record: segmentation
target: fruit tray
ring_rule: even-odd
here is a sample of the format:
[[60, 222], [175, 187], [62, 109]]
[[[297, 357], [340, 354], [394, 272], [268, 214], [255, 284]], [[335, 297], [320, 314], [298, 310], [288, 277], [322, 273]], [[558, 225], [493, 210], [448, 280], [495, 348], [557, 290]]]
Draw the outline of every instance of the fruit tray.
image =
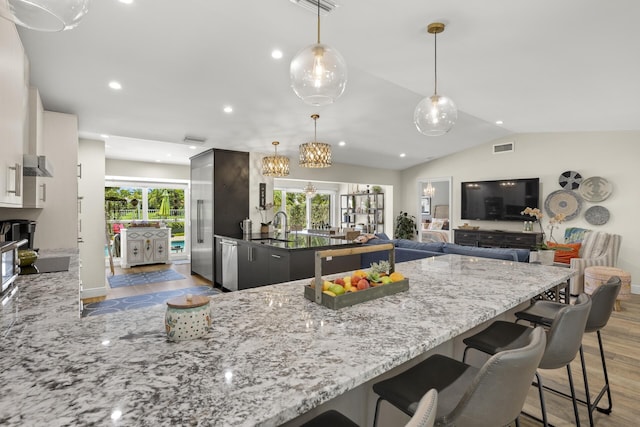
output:
[[389, 250], [389, 265], [390, 263], [389, 275], [395, 271], [395, 249], [393, 244], [376, 245], [342, 249], [317, 251], [315, 257], [315, 277], [313, 280], [314, 287], [307, 285], [304, 288], [304, 297], [326, 307], [335, 310], [394, 294], [405, 291], [409, 289], [409, 279], [405, 279], [354, 292], [348, 292], [340, 295], [334, 296], [323, 293], [322, 288], [323, 281], [321, 271], [322, 259], [338, 256], [343, 256], [385, 250]]

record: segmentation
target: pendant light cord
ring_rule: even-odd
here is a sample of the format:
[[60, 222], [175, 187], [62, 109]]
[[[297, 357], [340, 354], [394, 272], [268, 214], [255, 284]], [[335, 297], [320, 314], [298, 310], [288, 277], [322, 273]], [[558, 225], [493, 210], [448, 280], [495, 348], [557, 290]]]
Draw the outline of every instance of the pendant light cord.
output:
[[437, 32], [435, 32], [434, 35], [434, 86], [434, 95], [437, 95]]
[[320, 44], [320, 0], [317, 0], [317, 44]]

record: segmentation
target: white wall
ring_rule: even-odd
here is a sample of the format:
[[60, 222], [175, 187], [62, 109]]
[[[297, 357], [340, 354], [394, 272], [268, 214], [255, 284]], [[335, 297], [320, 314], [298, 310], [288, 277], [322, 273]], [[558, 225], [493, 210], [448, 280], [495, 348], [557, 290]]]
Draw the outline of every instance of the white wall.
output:
[[105, 175], [109, 176], [126, 177], [132, 177], [145, 179], [164, 180], [190, 180], [190, 165], [179, 165], [150, 162], [145, 162], [110, 159], [106, 159], [105, 164]]
[[[416, 210], [415, 182], [433, 177], [453, 176], [453, 199], [451, 209], [452, 229], [462, 224], [460, 217], [460, 183], [468, 180], [539, 177], [541, 182], [541, 206], [551, 192], [561, 189], [558, 183], [558, 176], [565, 171], [578, 171], [584, 178], [599, 176], [606, 178], [614, 187], [613, 194], [606, 200], [597, 204], [605, 207], [612, 213], [608, 224], [597, 226], [589, 224], [584, 218], [584, 211], [597, 203], [584, 202], [580, 216], [561, 225], [553, 234], [560, 242], [566, 227], [581, 227], [623, 235], [618, 267], [631, 273], [633, 283], [640, 283], [640, 267], [637, 262], [640, 257], [640, 228], [636, 225], [640, 204], [636, 174], [640, 157], [640, 132], [633, 131], [615, 132], [588, 132], [523, 134], [501, 139], [402, 171], [402, 208], [411, 212]], [[465, 221], [485, 229], [522, 230], [522, 222]], [[492, 144], [515, 141], [514, 153], [492, 154]], [[543, 219], [545, 228], [549, 221]]]

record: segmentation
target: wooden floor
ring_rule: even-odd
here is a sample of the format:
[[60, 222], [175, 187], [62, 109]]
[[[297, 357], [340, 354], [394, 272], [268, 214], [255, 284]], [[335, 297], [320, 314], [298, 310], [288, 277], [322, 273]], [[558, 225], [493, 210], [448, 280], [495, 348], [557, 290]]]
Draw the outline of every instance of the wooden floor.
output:
[[[614, 312], [606, 327], [601, 331], [610, 382], [612, 390], [613, 410], [611, 414], [607, 415], [594, 411], [594, 424], [600, 427], [640, 426], [640, 295], [632, 295], [631, 300], [622, 302], [622, 311]], [[593, 396], [604, 384], [596, 333], [584, 335], [583, 343], [590, 388]], [[545, 399], [550, 422], [557, 426], [567, 426], [576, 425], [571, 401], [545, 391]], [[553, 384], [554, 388], [563, 388], [568, 392], [566, 368], [555, 370], [539, 370], [543, 377], [543, 383]], [[536, 389], [531, 387], [525, 408], [526, 412], [540, 416], [539, 401]], [[579, 357], [571, 365], [572, 374], [578, 391], [584, 398], [584, 388]], [[588, 426], [588, 414], [585, 406], [579, 404], [579, 409], [581, 425]], [[521, 427], [539, 426], [542, 424], [521, 415], [520, 422]], [[607, 407], [606, 397], [604, 396], [600, 406]]]
[[[614, 312], [606, 327], [602, 331], [602, 335], [613, 398], [613, 412], [609, 415], [594, 412], [595, 425], [601, 427], [616, 427], [640, 425], [640, 295], [632, 295], [630, 300], [622, 302], [622, 311]], [[202, 285], [212, 285], [208, 280], [190, 274], [190, 264], [161, 264], [122, 269], [115, 266], [115, 274], [134, 273], [171, 268], [182, 274], [186, 279], [135, 286], [109, 289], [107, 299], [122, 297]], [[596, 334], [585, 334], [583, 342], [590, 386], [593, 395], [604, 384]], [[548, 416], [551, 423], [556, 426], [570, 426], [575, 425], [573, 410], [570, 400], [557, 396], [550, 392], [545, 392]], [[544, 383], [568, 391], [565, 368], [556, 370], [540, 370]], [[531, 386], [525, 407], [526, 412], [540, 416], [539, 401], [536, 388]], [[584, 397], [584, 388], [579, 357], [571, 365], [573, 377], [578, 391]], [[519, 424], [523, 427], [539, 426], [541, 423], [521, 415]], [[588, 426], [588, 415], [585, 405], [579, 405], [580, 418], [582, 425]], [[606, 406], [606, 396], [600, 406]], [[106, 274], [110, 275], [108, 268]]]
[[[181, 263], [179, 264], [159, 264], [138, 266], [130, 268], [124, 269], [116, 265], [114, 267], [115, 274], [128, 274], [155, 271], [159, 270], [172, 269], [186, 277], [185, 279], [147, 284], [134, 286], [128, 286], [116, 288], [110, 288], [107, 280], [107, 295], [106, 299], [111, 299], [178, 289], [206, 285], [211, 285], [211, 282], [197, 275], [191, 275], [190, 263]], [[109, 268], [106, 268], [105, 273], [108, 278], [111, 274]]]

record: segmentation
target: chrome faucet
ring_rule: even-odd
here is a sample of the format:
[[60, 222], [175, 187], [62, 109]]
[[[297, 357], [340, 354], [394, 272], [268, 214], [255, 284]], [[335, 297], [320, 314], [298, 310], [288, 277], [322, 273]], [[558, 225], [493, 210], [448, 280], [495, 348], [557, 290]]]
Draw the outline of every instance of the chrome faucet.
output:
[[[287, 234], [288, 218], [287, 213], [281, 210], [277, 212], [276, 212], [273, 219], [273, 224], [275, 228], [280, 228], [281, 222], [282, 220], [282, 230], [285, 235]], [[279, 218], [282, 217], [282, 219]]]

